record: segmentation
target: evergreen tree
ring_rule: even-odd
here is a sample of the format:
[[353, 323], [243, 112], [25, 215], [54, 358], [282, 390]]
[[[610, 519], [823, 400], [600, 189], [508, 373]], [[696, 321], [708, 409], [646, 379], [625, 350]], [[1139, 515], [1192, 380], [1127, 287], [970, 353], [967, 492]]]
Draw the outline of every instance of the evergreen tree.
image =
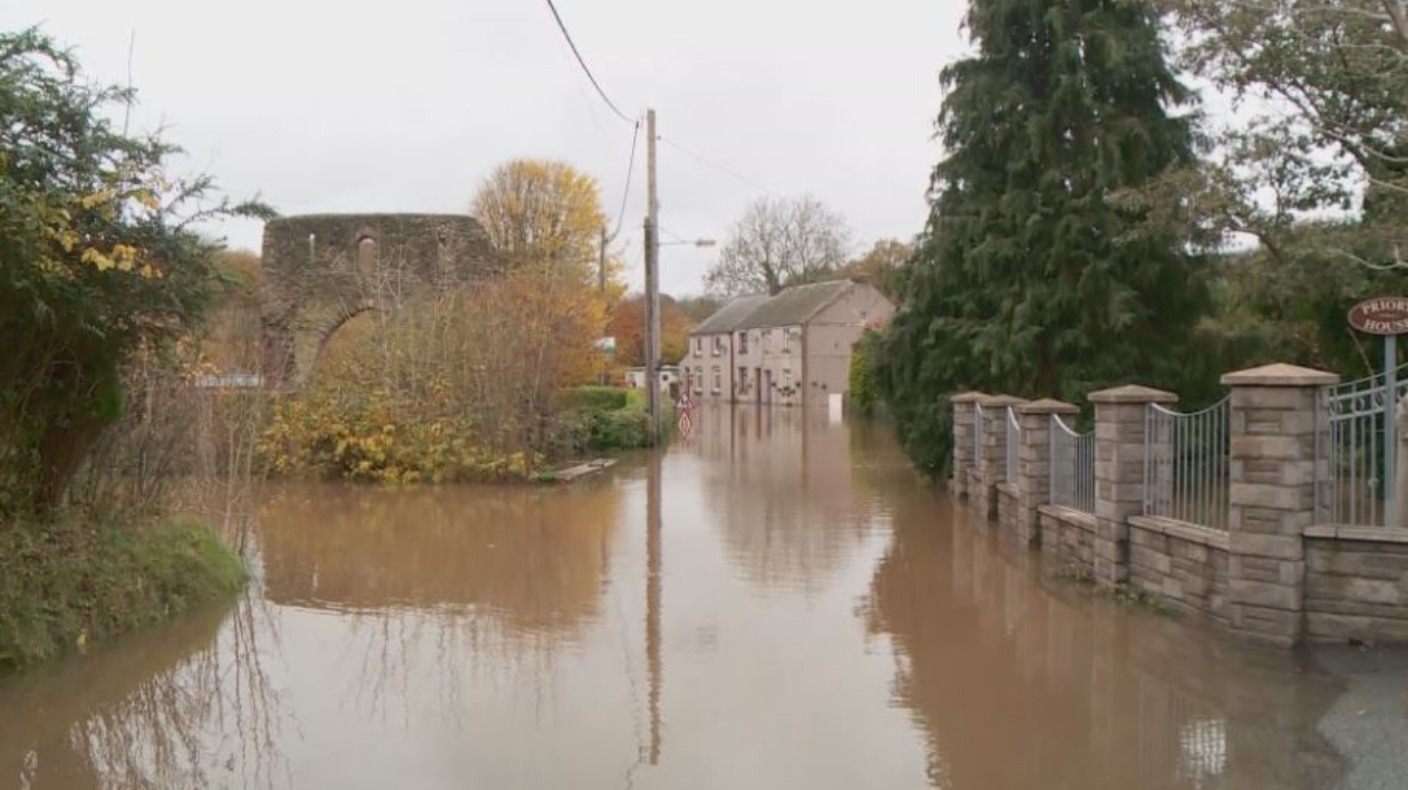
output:
[[947, 94], [937, 124], [947, 155], [931, 173], [931, 214], [907, 273], [907, 299], [883, 341], [877, 371], [907, 449], [920, 468], [938, 472], [951, 456], [951, 411], [947, 396], [968, 389], [1080, 401], [1091, 389], [1127, 381], [1171, 387], [1183, 382], [1177, 350], [1188, 337], [1205, 301], [1183, 238], [1117, 197], [1195, 161], [1190, 121], [1172, 112], [1191, 97], [1166, 64], [1157, 12], [1140, 0], [972, 0], [965, 22], [977, 52], [942, 71]]

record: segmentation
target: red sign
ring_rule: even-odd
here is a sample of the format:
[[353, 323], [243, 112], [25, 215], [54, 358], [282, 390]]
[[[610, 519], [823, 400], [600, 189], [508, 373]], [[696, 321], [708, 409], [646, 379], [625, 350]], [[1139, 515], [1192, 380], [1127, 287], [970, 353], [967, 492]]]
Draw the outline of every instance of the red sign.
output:
[[1350, 309], [1348, 319], [1351, 326], [1356, 330], [1370, 334], [1385, 336], [1399, 335], [1408, 333], [1408, 297], [1385, 296], [1372, 298], [1361, 302]]

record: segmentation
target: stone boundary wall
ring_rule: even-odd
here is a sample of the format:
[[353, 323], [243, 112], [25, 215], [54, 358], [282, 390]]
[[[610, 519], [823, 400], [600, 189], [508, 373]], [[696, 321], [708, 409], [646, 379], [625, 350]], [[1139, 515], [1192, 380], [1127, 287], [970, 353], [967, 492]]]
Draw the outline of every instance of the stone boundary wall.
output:
[[[1225, 530], [1145, 514], [1148, 502], [1166, 501], [1174, 492], [1174, 474], [1147, 465], [1147, 458], [1169, 457], [1170, 446], [1148, 447], [1147, 414], [1154, 403], [1175, 411], [1176, 394], [1130, 385], [1089, 394], [1095, 413], [1093, 473], [1095, 484], [1093, 513], [1051, 504], [1051, 427], [1055, 417], [1077, 413], [1076, 406], [1050, 400], [1031, 401], [971, 392], [953, 398], [956, 426], [967, 426], [954, 449], [954, 491], [991, 522], [1012, 545], [1042, 552], [1057, 566], [1108, 588], [1133, 588], [1179, 613], [1215, 623], [1242, 637], [1286, 647], [1306, 641], [1408, 642], [1408, 530], [1315, 524], [1317, 503], [1323, 501], [1330, 472], [1328, 425], [1322, 411], [1326, 389], [1339, 381], [1333, 374], [1285, 365], [1272, 365], [1223, 376], [1231, 395], [1227, 419], [1226, 507]], [[1013, 480], [1007, 480], [1005, 422], [1008, 406], [1022, 426]], [[983, 437], [982, 463], [977, 465], [973, 445]], [[983, 405], [983, 426], [975, 425], [977, 403]]]
[[1204, 615], [1224, 626], [1227, 621], [1228, 570], [1229, 566], [1228, 537], [1226, 533], [1170, 519], [1143, 516], [1130, 518], [1130, 586], [1183, 613]]
[[1096, 520], [1093, 514], [1088, 514], [1061, 506], [1043, 505], [1038, 509], [1040, 526], [1039, 544], [1063, 571], [1077, 574], [1084, 577], [1092, 577], [1095, 569], [1094, 547], [1096, 528]]
[[1408, 533], [1403, 530], [1324, 526], [1307, 529], [1305, 545], [1306, 559], [1305, 609], [1306, 635], [1310, 641], [1408, 642]]
[[1001, 533], [1005, 536], [1016, 536], [1021, 515], [1021, 494], [1016, 484], [1004, 482], [996, 486], [996, 522]]

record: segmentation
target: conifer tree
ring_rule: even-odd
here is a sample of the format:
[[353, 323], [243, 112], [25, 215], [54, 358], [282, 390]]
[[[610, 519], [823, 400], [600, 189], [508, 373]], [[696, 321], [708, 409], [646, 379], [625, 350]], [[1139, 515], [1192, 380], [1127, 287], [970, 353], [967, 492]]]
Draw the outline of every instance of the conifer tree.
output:
[[1091, 388], [1123, 382], [1177, 385], [1180, 348], [1197, 320], [1204, 301], [1184, 239], [1117, 197], [1195, 161], [1191, 123], [1174, 113], [1191, 98], [1166, 63], [1158, 14], [1142, 0], [971, 0], [965, 24], [977, 51], [941, 72], [946, 95], [937, 126], [947, 154], [931, 172], [931, 214], [907, 271], [907, 298], [881, 345], [877, 373], [907, 449], [919, 467], [935, 472], [946, 464], [952, 443], [949, 395], [968, 389], [1033, 397], [1053, 396], [1079, 402]]

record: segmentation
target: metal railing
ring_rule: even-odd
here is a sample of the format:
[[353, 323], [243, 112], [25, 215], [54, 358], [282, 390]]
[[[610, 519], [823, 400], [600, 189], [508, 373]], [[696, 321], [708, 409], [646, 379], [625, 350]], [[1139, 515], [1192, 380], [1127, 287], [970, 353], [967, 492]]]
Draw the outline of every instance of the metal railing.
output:
[[1227, 529], [1229, 515], [1230, 463], [1229, 459], [1230, 397], [1200, 411], [1186, 414], [1170, 410], [1158, 404], [1150, 404], [1146, 410], [1144, 458], [1144, 511], [1146, 515], [1165, 517], [1219, 530]]
[[982, 471], [984, 459], [985, 430], [983, 405], [975, 402], [973, 430], [974, 437], [973, 456], [974, 468], [980, 472]]
[[1093, 514], [1095, 510], [1095, 438], [1094, 431], [1082, 434], [1075, 431], [1058, 415], [1052, 415], [1050, 434], [1050, 502], [1054, 504]]
[[1005, 410], [1005, 426], [1006, 430], [1004, 481], [1010, 483], [1017, 483], [1019, 475], [1019, 457], [1022, 429], [1014, 407], [1008, 406]]
[[1327, 440], [1317, 431], [1317, 459], [1328, 462], [1329, 479], [1317, 481], [1315, 509], [1317, 521], [1342, 524], [1385, 526], [1387, 495], [1384, 477], [1386, 452], [1396, 452], [1392, 439], [1385, 436], [1386, 411], [1408, 392], [1404, 366], [1397, 372], [1394, 398], [1388, 398], [1385, 377], [1381, 374], [1327, 388], [1323, 398], [1322, 409], [1328, 416]]

